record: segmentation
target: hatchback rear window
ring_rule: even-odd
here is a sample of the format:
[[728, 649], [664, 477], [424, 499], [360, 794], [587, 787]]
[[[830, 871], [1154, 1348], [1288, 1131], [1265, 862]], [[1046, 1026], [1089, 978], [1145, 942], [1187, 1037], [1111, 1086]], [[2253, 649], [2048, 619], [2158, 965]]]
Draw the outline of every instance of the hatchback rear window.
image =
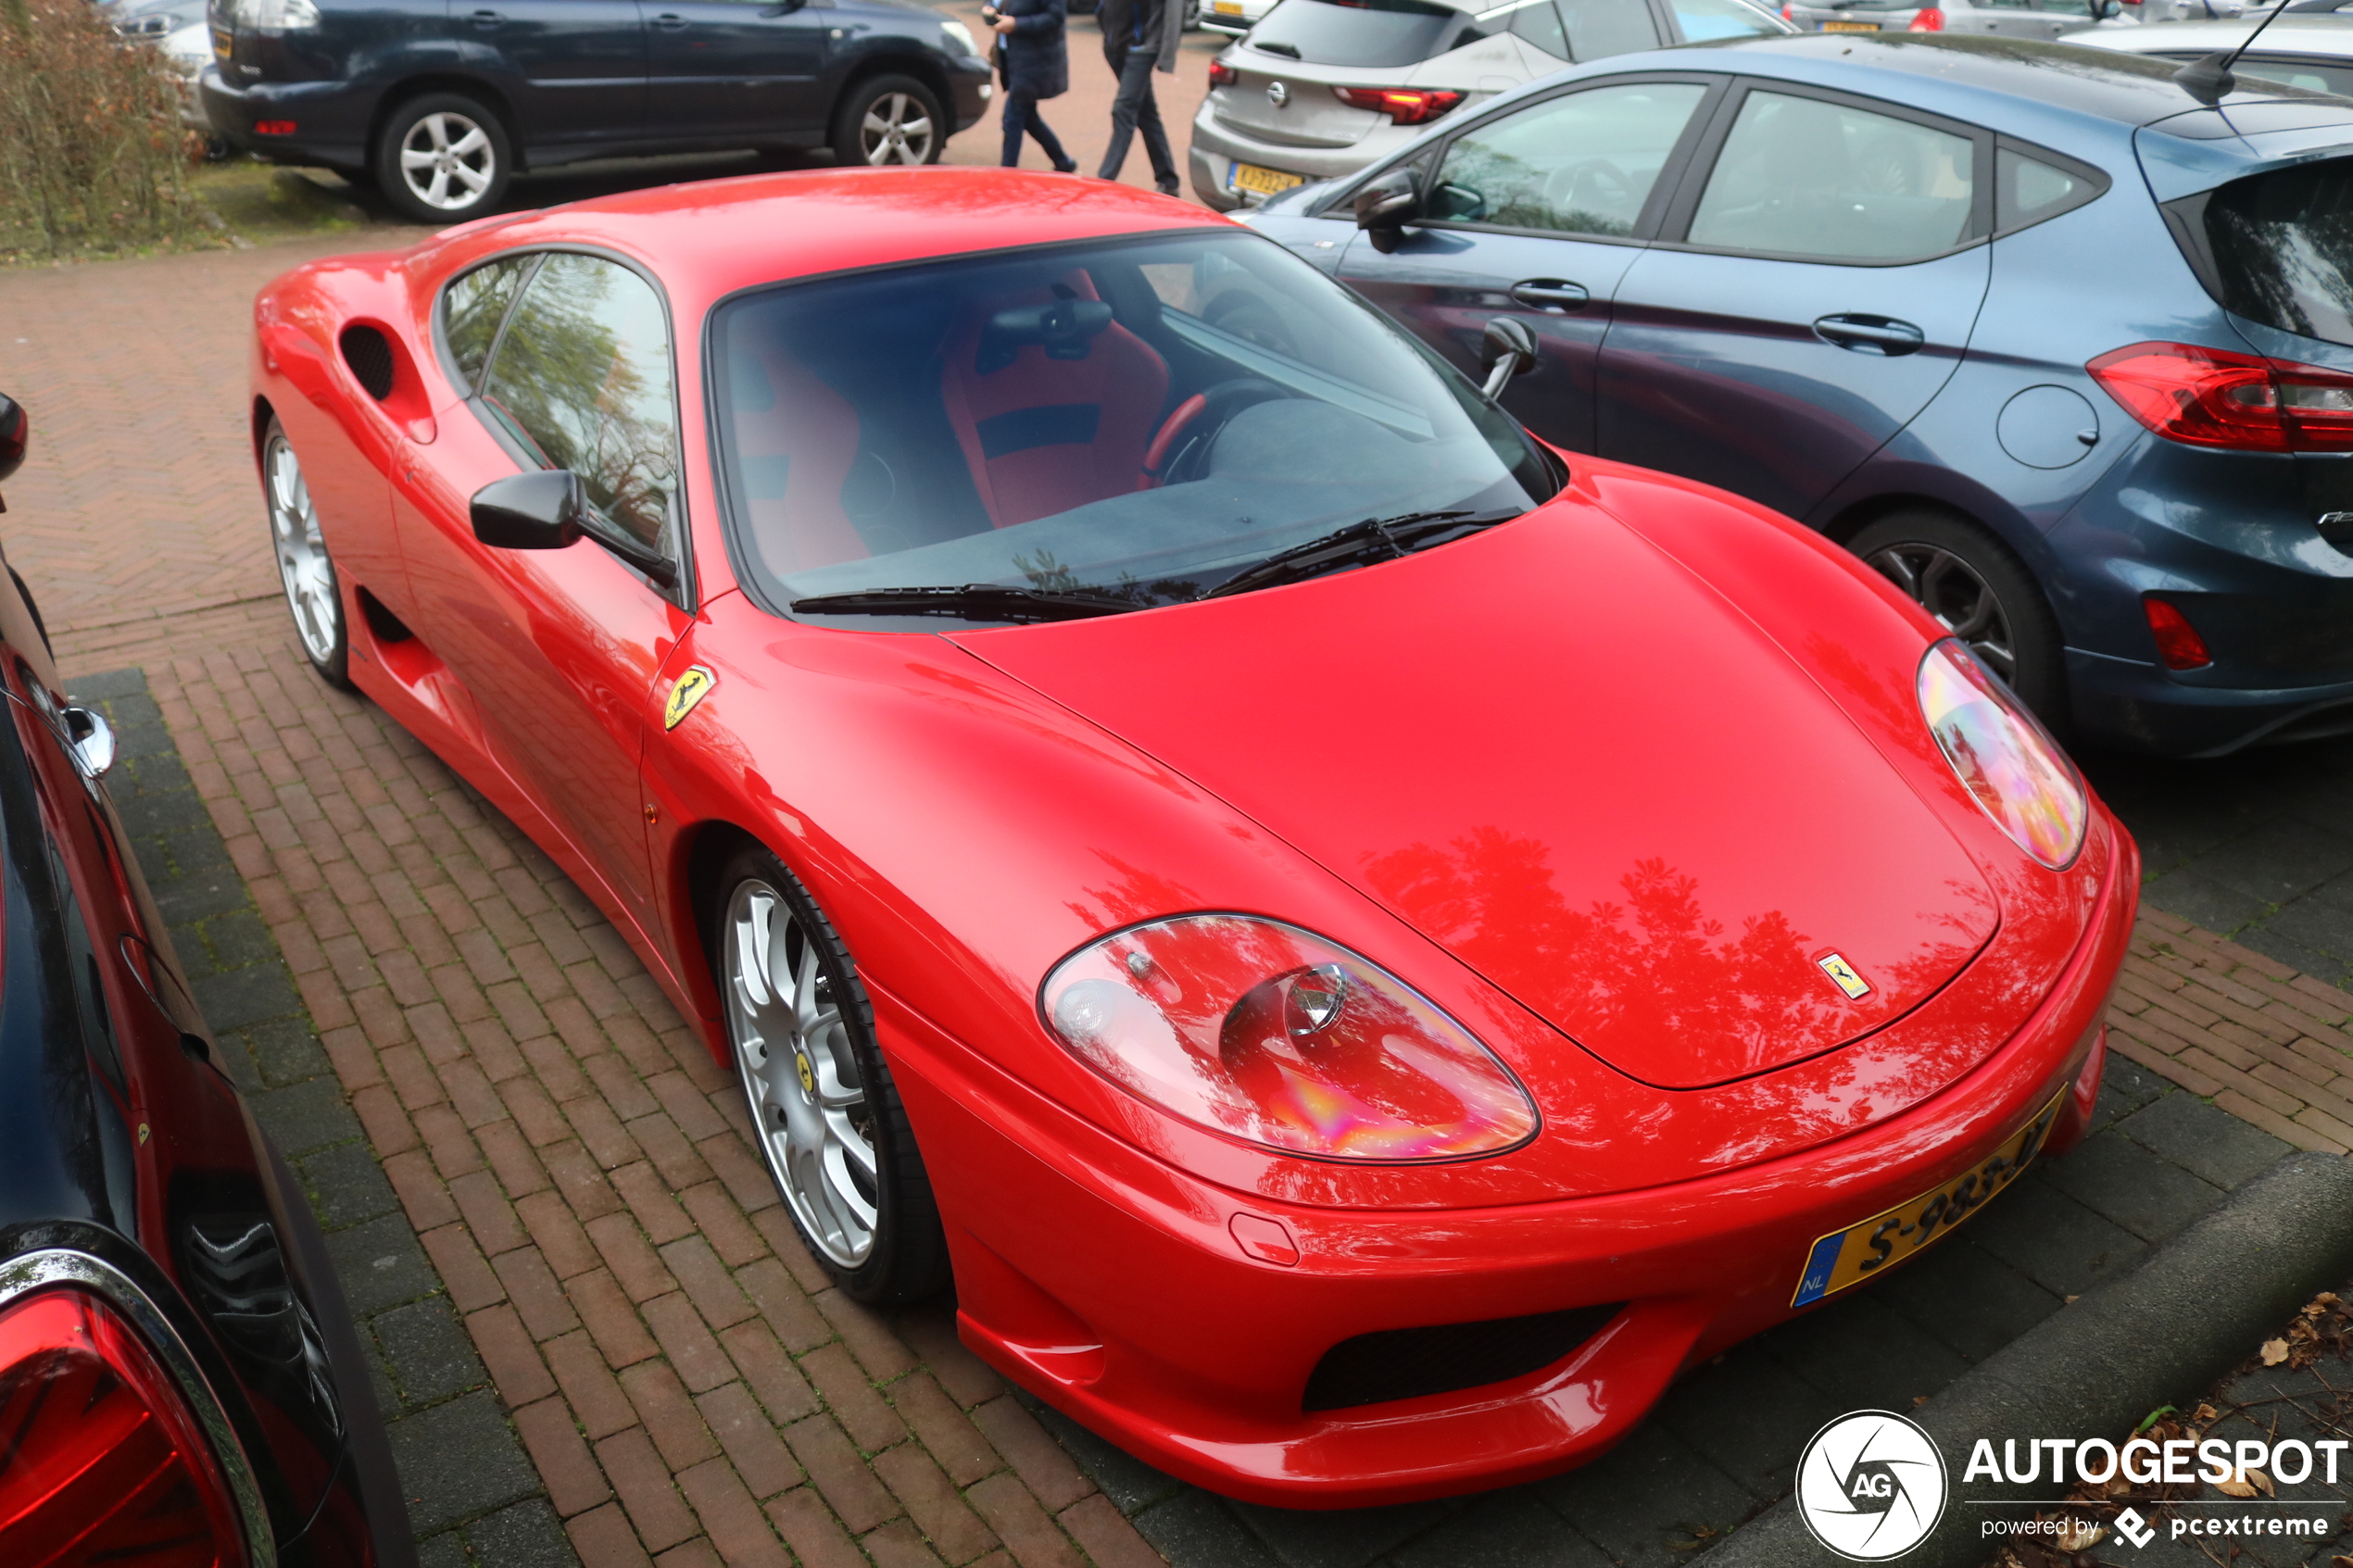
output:
[[2203, 239], [2206, 281], [2223, 307], [2242, 316], [2288, 332], [2353, 346], [2353, 160], [2341, 158], [2292, 167], [2244, 179], [2171, 206], [2193, 242]]
[[1477, 27], [1453, 7], [1420, 0], [1281, 0], [1248, 36], [1252, 47], [1312, 64], [1375, 69], [1408, 66], [1423, 61], [1480, 35]]

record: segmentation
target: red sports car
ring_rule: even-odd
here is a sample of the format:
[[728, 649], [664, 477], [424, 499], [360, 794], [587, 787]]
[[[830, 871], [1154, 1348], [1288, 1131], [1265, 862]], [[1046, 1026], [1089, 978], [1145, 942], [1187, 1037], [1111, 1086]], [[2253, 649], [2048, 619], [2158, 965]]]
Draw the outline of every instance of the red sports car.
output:
[[2136, 850], [2047, 737], [1964, 646], [1826, 540], [1708, 488], [1542, 447], [1458, 374], [1290, 251], [1211, 214], [1113, 184], [945, 169], [785, 175], [658, 190], [455, 229], [407, 252], [321, 261], [281, 278], [257, 302], [252, 431], [288, 598], [311, 661], [375, 698], [527, 829], [599, 902], [743, 1085], [761, 1149], [807, 1244], [854, 1296], [887, 1302], [954, 1285], [963, 1338], [1014, 1381], [1152, 1463], [1230, 1495], [1302, 1507], [1454, 1494], [1571, 1468], [1624, 1437], [1680, 1369], [1906, 1259], [2085, 1125], [2104, 1060], [2100, 1019], [2134, 914]]

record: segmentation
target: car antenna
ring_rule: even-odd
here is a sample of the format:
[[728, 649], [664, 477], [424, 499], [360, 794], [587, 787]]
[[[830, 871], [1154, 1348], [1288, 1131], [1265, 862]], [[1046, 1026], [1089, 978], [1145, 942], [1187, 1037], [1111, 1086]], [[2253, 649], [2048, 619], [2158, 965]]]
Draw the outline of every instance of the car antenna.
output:
[[2217, 52], [2182, 67], [2172, 76], [2177, 84], [2199, 101], [2212, 107], [2235, 88], [2236, 82], [2231, 68], [2271, 21], [2290, 8], [2290, 0], [2280, 0], [2235, 48]]

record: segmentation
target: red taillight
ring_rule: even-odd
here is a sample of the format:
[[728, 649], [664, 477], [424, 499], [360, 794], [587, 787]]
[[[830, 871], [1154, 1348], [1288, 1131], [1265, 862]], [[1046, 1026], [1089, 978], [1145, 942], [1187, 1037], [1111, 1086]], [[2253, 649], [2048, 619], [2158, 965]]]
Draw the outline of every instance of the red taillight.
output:
[[0, 1312], [0, 1562], [19, 1568], [243, 1568], [248, 1563], [234, 1505], [196, 1420], [137, 1333], [95, 1298], [68, 1287], [30, 1296]]
[[1394, 88], [1334, 87], [1333, 92], [1341, 101], [1356, 107], [1389, 114], [1394, 123], [1403, 126], [1428, 122], [1441, 117], [1461, 102], [1465, 94], [1453, 91]]
[[2300, 364], [2187, 345], [2152, 342], [2130, 345], [2092, 360], [2085, 368], [2113, 397], [2147, 428], [2171, 439], [2194, 445], [2258, 451], [2353, 451], [2353, 375]]
[[1918, 10], [1906, 27], [1909, 31], [1935, 32], [1944, 31], [1945, 23], [1944, 12], [1938, 6], [1931, 6]]
[[272, 136], [293, 135], [297, 131], [297, 123], [293, 120], [258, 120], [254, 123], [254, 133], [258, 135]]
[[1780, 8], [1780, 15], [1783, 20], [1794, 22], [1793, 5], [1787, 0]]
[[2151, 595], [2144, 599], [2145, 612], [2163, 663], [2172, 671], [2187, 671], [2205, 667], [2214, 662], [2207, 645], [2178, 607], [2164, 599]]
[[1239, 80], [1239, 73], [1238, 69], [1222, 60], [1213, 59], [1208, 67], [1208, 80], [1211, 87], [1233, 85]]

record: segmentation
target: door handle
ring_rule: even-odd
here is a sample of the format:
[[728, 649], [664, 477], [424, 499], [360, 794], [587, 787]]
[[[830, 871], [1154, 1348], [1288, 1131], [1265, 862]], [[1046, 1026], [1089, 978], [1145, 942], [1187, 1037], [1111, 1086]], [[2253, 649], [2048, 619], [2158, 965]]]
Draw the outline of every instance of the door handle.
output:
[[1507, 290], [1509, 297], [1517, 303], [1533, 308], [1561, 311], [1579, 309], [1590, 301], [1589, 292], [1580, 285], [1556, 279], [1531, 279], [1516, 283]]
[[502, 14], [491, 9], [477, 9], [471, 14], [472, 25], [477, 29], [486, 31], [501, 26], [506, 19]]
[[1847, 350], [1895, 357], [1910, 354], [1924, 346], [1925, 335], [1919, 327], [1899, 320], [1866, 314], [1837, 314], [1823, 317], [1813, 323], [1813, 330], [1823, 339]]
[[682, 30], [687, 26], [687, 19], [676, 13], [666, 12], [659, 14], [652, 19], [654, 27], [661, 30], [673, 31]]

